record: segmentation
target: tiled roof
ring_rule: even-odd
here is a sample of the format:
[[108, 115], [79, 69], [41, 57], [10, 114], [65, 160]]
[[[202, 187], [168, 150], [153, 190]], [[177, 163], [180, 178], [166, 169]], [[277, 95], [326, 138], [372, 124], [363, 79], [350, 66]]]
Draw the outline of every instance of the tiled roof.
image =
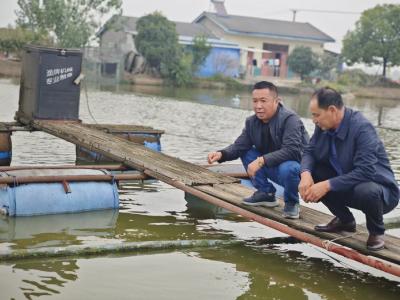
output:
[[335, 40], [312, 25], [308, 23], [295, 22], [258, 18], [254, 17], [231, 15], [219, 15], [215, 13], [203, 12], [200, 16], [195, 19], [194, 23], [198, 24], [203, 18], [207, 18], [222, 28], [225, 32], [233, 34], [246, 35], [264, 37], [268, 37], [288, 39], [294, 39], [327, 42], [334, 42]]
[[[193, 37], [200, 36], [204, 36], [208, 38], [218, 38], [201, 24], [192, 23], [178, 22], [174, 22], [176, 26], [177, 35], [182, 36]], [[123, 30], [127, 32], [136, 32], [136, 23], [139, 19], [138, 17], [120, 16], [113, 16], [112, 21], [121, 25]]]

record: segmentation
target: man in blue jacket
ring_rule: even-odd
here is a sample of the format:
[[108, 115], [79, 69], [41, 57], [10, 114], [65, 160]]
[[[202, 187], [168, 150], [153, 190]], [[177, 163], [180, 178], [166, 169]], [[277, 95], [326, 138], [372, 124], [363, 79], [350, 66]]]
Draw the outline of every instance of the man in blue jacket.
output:
[[268, 207], [278, 206], [275, 196], [276, 189], [268, 180], [268, 178], [284, 187], [284, 217], [295, 219], [299, 218], [299, 205], [298, 186], [300, 179], [299, 175], [301, 155], [304, 147], [308, 141], [308, 135], [300, 118], [293, 112], [285, 108], [280, 102], [276, 86], [270, 82], [262, 81], [255, 84], [252, 93], [254, 115], [246, 119], [245, 126], [241, 134], [232, 145], [220, 151], [208, 153], [208, 163], [234, 160], [240, 157], [244, 166], [257, 190], [251, 197], [244, 199], [243, 204], [256, 206], [261, 205]]
[[397, 206], [399, 199], [399, 189], [390, 166], [386, 151], [373, 126], [361, 113], [345, 107], [340, 94], [331, 88], [323, 88], [314, 93], [310, 102], [310, 109], [313, 121], [316, 125], [314, 134], [304, 152], [301, 163], [301, 180], [298, 191], [306, 202], [316, 202], [320, 201], [327, 206], [335, 217], [327, 224], [315, 226], [315, 230], [325, 232], [356, 231], [356, 225], [354, 217], [350, 211], [349, 207], [361, 210], [366, 216], [366, 223], [369, 234], [366, 247], [370, 250], [381, 250], [384, 246], [383, 234], [385, 230], [382, 216]]

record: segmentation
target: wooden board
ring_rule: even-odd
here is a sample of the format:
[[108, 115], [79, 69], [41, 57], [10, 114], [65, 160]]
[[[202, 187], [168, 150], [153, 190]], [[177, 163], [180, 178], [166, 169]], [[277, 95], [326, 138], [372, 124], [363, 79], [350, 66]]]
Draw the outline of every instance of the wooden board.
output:
[[29, 126], [24, 126], [23, 124], [16, 122], [0, 122], [0, 132], [4, 132], [23, 131], [34, 131], [32, 130], [34, 129]]
[[134, 133], [155, 134], [164, 134], [165, 132], [164, 130], [160, 130], [152, 128], [152, 127], [136, 125], [111, 124], [82, 124], [82, 125], [87, 127], [101, 130], [108, 133]]
[[70, 122], [34, 120], [32, 124], [34, 127], [91, 150], [105, 155], [116, 161], [118, 161], [139, 170], [150, 170], [160, 175], [166, 176], [171, 179], [179, 181], [189, 185], [231, 183], [238, 182], [238, 179], [221, 175], [208, 170], [204, 168], [184, 161], [177, 158], [154, 151], [143, 146], [112, 135], [99, 130], [88, 127], [77, 122]]

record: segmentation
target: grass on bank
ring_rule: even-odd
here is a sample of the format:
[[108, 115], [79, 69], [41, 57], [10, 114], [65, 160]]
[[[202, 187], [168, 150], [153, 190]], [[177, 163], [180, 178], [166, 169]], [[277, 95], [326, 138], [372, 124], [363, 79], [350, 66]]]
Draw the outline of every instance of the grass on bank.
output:
[[306, 89], [315, 90], [319, 88], [328, 86], [335, 89], [343, 94], [348, 93], [353, 93], [356, 97], [373, 98], [400, 99], [400, 83], [381, 76], [367, 74], [361, 70], [357, 69], [353, 69], [351, 70], [347, 70], [338, 75], [336, 79], [331, 81], [326, 80], [322, 80], [315, 84], [310, 81], [304, 81], [296, 86], [304, 91]]

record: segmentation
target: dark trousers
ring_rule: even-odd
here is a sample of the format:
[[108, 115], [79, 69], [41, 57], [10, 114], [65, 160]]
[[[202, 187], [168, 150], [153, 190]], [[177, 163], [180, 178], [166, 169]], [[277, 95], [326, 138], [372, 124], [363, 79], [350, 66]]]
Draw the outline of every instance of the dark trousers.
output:
[[[384, 194], [383, 189], [386, 187], [374, 182], [364, 182], [355, 186], [352, 190], [344, 192], [328, 192], [321, 200], [324, 205], [328, 207], [332, 214], [339, 218], [341, 221], [345, 223], [353, 221], [354, 217], [348, 207], [360, 210], [366, 215], [366, 223], [368, 231], [372, 234], [384, 234], [385, 230], [383, 220], [383, 215], [393, 209], [392, 205], [387, 205], [384, 200]], [[330, 166], [321, 164], [316, 166], [312, 174], [314, 181], [319, 182], [337, 176], [336, 172]]]

